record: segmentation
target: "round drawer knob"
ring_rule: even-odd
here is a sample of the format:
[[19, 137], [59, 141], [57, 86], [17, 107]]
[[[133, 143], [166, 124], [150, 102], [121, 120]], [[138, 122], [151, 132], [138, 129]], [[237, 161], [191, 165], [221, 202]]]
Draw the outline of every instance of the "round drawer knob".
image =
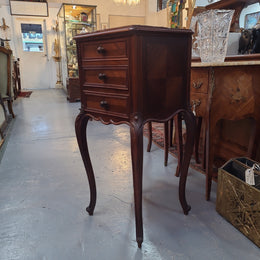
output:
[[101, 101], [100, 102], [100, 107], [104, 108], [104, 109], [108, 110], [109, 106], [108, 102], [104, 100], [103, 100]]
[[98, 79], [100, 80], [104, 80], [102, 81], [106, 80], [107, 77], [105, 73], [99, 73], [98, 75]]
[[97, 48], [97, 52], [100, 54], [104, 54], [105, 52], [105, 48], [101, 46], [98, 46]]

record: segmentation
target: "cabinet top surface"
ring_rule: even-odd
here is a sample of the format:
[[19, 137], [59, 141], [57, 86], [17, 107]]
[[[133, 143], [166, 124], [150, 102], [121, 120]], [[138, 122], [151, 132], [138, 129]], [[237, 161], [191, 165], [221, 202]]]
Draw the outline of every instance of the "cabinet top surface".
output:
[[245, 55], [227, 56], [224, 62], [200, 62], [200, 59], [196, 58], [192, 59], [191, 67], [212, 67], [235, 66], [260, 65], [260, 54], [252, 54], [250, 55]]
[[235, 66], [243, 66], [256, 65], [260, 65], [260, 60], [258, 61], [235, 61], [215, 62], [192, 62], [191, 67], [212, 67]]
[[108, 29], [99, 31], [95, 31], [95, 32], [76, 35], [73, 39], [77, 40], [90, 38], [103, 37], [114, 35], [126, 34], [129, 35], [139, 33], [148, 33], [152, 34], [154, 33], [158, 33], [162, 35], [173, 34], [186, 34], [191, 35], [193, 32], [191, 30], [185, 29], [173, 29], [165, 27], [146, 26], [144, 25], [130, 25], [132, 26], [127, 26]]

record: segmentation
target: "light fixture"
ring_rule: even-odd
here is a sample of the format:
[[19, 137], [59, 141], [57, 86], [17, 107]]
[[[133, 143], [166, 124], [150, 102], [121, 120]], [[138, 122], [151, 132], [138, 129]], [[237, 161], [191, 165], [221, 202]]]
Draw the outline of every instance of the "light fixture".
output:
[[136, 5], [140, 3], [140, 0], [114, 0], [115, 3], [124, 4], [132, 5]]

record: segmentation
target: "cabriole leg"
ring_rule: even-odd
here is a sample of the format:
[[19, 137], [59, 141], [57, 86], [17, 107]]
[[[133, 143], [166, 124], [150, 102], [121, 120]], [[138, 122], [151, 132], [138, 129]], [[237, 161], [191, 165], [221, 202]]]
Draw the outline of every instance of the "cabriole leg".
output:
[[143, 171], [142, 173], [143, 167], [143, 125], [140, 124], [130, 125], [131, 143], [132, 168], [133, 174], [134, 197], [135, 206], [135, 210], [136, 232], [136, 240], [138, 244], [138, 246], [140, 249], [143, 241], [143, 232], [142, 209], [142, 177]]
[[85, 115], [84, 113], [80, 112], [80, 113], [77, 117], [75, 123], [75, 127], [76, 135], [80, 151], [84, 164], [88, 178], [90, 190], [90, 201], [89, 205], [86, 209], [86, 211], [90, 214], [88, 215], [93, 215], [94, 207], [95, 209], [96, 199], [96, 187], [94, 174], [89, 154], [87, 142], [87, 135], [86, 133], [88, 120], [90, 119], [89, 116]]
[[187, 203], [185, 194], [186, 182], [190, 160], [192, 155], [194, 142], [194, 137], [196, 129], [195, 117], [194, 116], [192, 112], [188, 111], [181, 112], [186, 125], [186, 135], [187, 135], [185, 144], [183, 160], [181, 164], [180, 174], [179, 187], [179, 199], [185, 215], [187, 215], [189, 211], [191, 208]]

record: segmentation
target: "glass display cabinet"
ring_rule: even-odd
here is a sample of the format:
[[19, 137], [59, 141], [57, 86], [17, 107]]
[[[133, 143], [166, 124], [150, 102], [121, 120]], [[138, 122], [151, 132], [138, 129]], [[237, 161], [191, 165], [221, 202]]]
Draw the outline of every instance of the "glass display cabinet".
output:
[[60, 48], [61, 64], [62, 79], [63, 85], [66, 89], [67, 93], [67, 97], [70, 102], [74, 102], [80, 100], [79, 87], [79, 82], [78, 67], [77, 56], [76, 43], [73, 39], [74, 36], [81, 33], [91, 32], [96, 30], [96, 6], [67, 4], [62, 4], [57, 16], [58, 28], [57, 32], [57, 36]]

